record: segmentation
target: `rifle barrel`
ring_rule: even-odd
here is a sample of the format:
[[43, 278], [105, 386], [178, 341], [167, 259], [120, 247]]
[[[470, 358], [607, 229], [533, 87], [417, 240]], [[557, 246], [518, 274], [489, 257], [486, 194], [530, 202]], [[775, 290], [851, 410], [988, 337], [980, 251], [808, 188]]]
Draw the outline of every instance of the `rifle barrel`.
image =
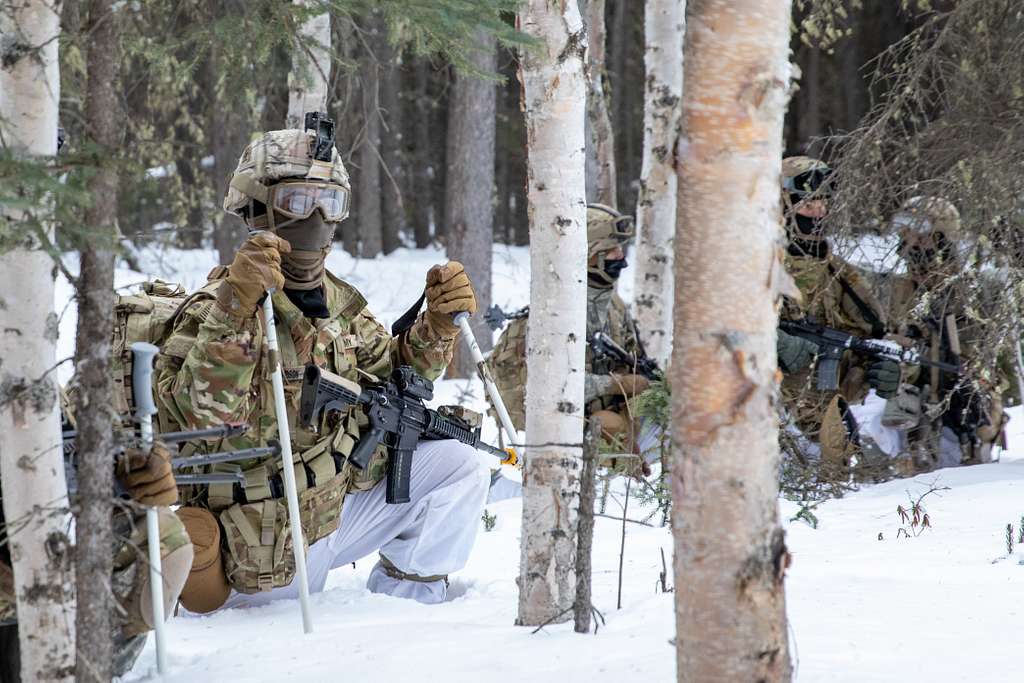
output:
[[260, 447], [216, 453], [177, 457], [171, 460], [172, 468], [177, 469], [193, 466], [199, 466], [250, 459], [272, 455], [279, 455], [281, 446]]

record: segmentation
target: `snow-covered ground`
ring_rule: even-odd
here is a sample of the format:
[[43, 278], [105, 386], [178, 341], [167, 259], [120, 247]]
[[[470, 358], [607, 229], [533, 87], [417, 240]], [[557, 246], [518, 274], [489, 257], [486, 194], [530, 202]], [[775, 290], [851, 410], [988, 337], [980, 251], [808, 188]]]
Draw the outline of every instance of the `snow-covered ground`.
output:
[[[674, 681], [673, 597], [657, 590], [663, 549], [671, 567], [672, 537], [666, 528], [627, 524], [621, 610], [616, 609], [621, 521], [597, 519], [594, 548], [594, 602], [608, 620], [596, 635], [576, 635], [568, 623], [539, 631], [515, 626], [521, 506], [517, 499], [488, 506], [497, 519], [495, 530], [481, 533], [468, 566], [453, 577], [450, 602], [430, 607], [371, 594], [363, 587], [374, 557], [333, 572], [325, 592], [313, 597], [315, 633], [303, 636], [297, 604], [287, 601], [256, 609], [228, 611], [208, 617], [172, 619], [169, 626], [170, 681], [411, 681], [478, 682]], [[1009, 450], [998, 463], [939, 472], [866, 488], [815, 508], [817, 528], [789, 520], [798, 508], [785, 500], [780, 506], [793, 559], [786, 586], [794, 662], [800, 682], [1021, 681], [1019, 657], [1012, 636], [1024, 616], [1024, 551], [1006, 557], [1005, 528], [1009, 522], [1018, 530], [1024, 511], [1024, 410], [1013, 408]], [[364, 291], [374, 312], [389, 323], [419, 296], [427, 267], [444, 259], [440, 250], [406, 251], [372, 261], [355, 261], [340, 252], [331, 255], [329, 267]], [[495, 255], [495, 300], [507, 309], [527, 303], [529, 270], [526, 249], [499, 247]], [[142, 254], [146, 274], [197, 286], [215, 261], [210, 253]], [[947, 488], [923, 499], [932, 526], [916, 537], [904, 538], [897, 508], [934, 486]], [[483, 403], [478, 382], [439, 382], [438, 400]], [[75, 311], [69, 305], [61, 324], [61, 355], [72, 355]], [[154, 674], [152, 642], [126, 680], [142, 680]], [[142, 281], [140, 273], [118, 271], [118, 284]], [[70, 290], [62, 283], [57, 294], [58, 312], [69, 302]], [[630, 500], [629, 518], [643, 520], [647, 512]], [[607, 513], [621, 516], [620, 494], [608, 503]]]

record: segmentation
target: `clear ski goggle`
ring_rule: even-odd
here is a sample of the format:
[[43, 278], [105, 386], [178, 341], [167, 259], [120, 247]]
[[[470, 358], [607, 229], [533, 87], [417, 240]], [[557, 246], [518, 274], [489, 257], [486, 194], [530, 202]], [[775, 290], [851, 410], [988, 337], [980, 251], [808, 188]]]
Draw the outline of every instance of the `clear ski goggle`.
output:
[[271, 187], [268, 204], [279, 214], [295, 219], [305, 219], [312, 215], [313, 211], [319, 208], [326, 222], [339, 222], [349, 215], [349, 191], [337, 184], [302, 181], [285, 181]]

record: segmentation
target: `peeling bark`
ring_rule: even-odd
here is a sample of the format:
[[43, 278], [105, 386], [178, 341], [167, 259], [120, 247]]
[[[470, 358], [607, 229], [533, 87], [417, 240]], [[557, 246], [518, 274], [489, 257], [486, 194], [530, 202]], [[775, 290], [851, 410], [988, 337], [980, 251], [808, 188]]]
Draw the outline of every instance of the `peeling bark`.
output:
[[522, 54], [520, 79], [523, 84], [528, 156], [528, 200], [531, 264], [531, 314], [527, 334], [527, 444], [524, 473], [519, 609], [517, 624], [531, 625], [568, 620], [575, 597], [576, 522], [583, 421], [584, 338], [586, 311], [586, 263], [584, 129], [586, 84], [582, 67], [586, 42], [576, 0], [552, 3], [547, 0], [529, 0], [519, 16], [520, 29], [542, 43]]
[[671, 354], [672, 338], [672, 306], [674, 287], [672, 254], [676, 219], [677, 176], [675, 166], [675, 151], [679, 135], [681, 100], [683, 84], [683, 40], [685, 28], [685, 0], [647, 0], [645, 15], [646, 50], [645, 67], [644, 147], [637, 214], [635, 312], [642, 341], [648, 354], [665, 368]]
[[[22, 245], [0, 255], [0, 355], [0, 435], [0, 467], [4, 514], [9, 535], [7, 544], [13, 568], [18, 616], [22, 681], [71, 681], [74, 677], [74, 604], [70, 542], [67, 535], [70, 521], [61, 445], [58, 392], [51, 371], [55, 364], [55, 338], [53, 334], [53, 263], [38, 245]], [[58, 56], [59, 6], [39, 0], [29, 0], [0, 6], [0, 36], [16, 36], [14, 43], [33, 47], [31, 60], [6, 54], [0, 69], [0, 135], [12, 153], [30, 158], [55, 155], [60, 89]], [[29, 236], [31, 223], [46, 217], [45, 209], [38, 214], [8, 206], [4, 211], [16, 230]], [[52, 238], [52, 225], [42, 225]]]
[[678, 216], [675, 250], [675, 320], [673, 356], [673, 521], [675, 545], [677, 680], [682, 681], [790, 681], [791, 675], [782, 577], [789, 560], [778, 519], [777, 498], [778, 444], [774, 397], [777, 390], [775, 336], [777, 317], [772, 275], [779, 266], [780, 225], [779, 186], [783, 120], [788, 82], [789, 0], [691, 0], [687, 26], [682, 131], [679, 147]]
[[[325, 112], [331, 65], [330, 53], [331, 45], [330, 15], [327, 11], [309, 17], [300, 27], [298, 39], [293, 47], [292, 58], [293, 67], [288, 76], [288, 88], [289, 92], [286, 128], [302, 128], [304, 124], [304, 113], [309, 112]], [[313, 0], [295, 0], [296, 4], [305, 8], [315, 7], [319, 4]]]

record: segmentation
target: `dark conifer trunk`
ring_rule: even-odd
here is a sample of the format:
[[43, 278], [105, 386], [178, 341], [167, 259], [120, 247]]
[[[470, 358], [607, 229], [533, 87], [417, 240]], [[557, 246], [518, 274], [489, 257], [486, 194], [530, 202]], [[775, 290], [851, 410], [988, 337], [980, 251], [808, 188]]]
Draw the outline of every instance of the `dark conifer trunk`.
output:
[[[491, 304], [491, 262], [493, 247], [493, 201], [495, 141], [496, 86], [494, 82], [470, 75], [456, 74], [450, 103], [449, 150], [445, 215], [448, 259], [462, 262], [473, 283], [480, 310], [484, 310]], [[480, 49], [472, 54], [471, 60], [475, 68], [485, 73], [493, 73], [496, 68], [496, 45], [493, 37], [482, 34], [478, 37]], [[448, 377], [471, 377], [475, 371], [473, 361], [461, 344], [448, 371]], [[482, 350], [489, 350], [491, 346], [490, 331], [481, 314], [473, 317], [471, 324]]]
[[119, 179], [111, 161], [117, 156], [123, 125], [118, 111], [116, 91], [119, 55], [117, 17], [112, 11], [113, 0], [93, 0], [89, 1], [86, 110], [87, 132], [97, 150], [98, 171], [90, 181], [90, 194], [104, 199], [87, 209], [84, 222], [90, 232], [80, 240], [81, 269], [78, 284], [78, 327], [76, 343], [76, 367], [78, 390], [76, 398], [78, 483], [75, 557], [77, 602], [76, 619], [76, 680], [105, 682], [111, 680], [112, 646], [112, 594], [110, 584], [113, 560], [111, 550], [113, 543], [111, 524], [114, 448], [111, 400], [113, 389], [110, 368], [110, 336], [113, 325], [113, 283], [116, 236], [112, 207], [116, 206]]

